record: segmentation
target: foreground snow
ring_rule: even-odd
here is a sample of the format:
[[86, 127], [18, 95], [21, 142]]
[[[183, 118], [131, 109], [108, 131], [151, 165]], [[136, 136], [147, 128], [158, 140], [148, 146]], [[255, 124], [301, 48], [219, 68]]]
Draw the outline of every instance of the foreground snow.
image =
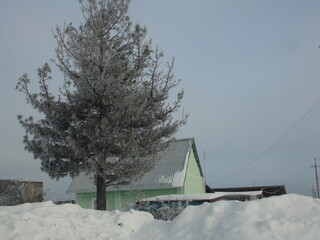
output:
[[319, 239], [320, 233], [320, 201], [307, 197], [292, 194], [249, 202], [223, 201], [208, 203], [195, 207], [189, 206], [172, 222], [154, 220], [150, 214], [136, 211], [122, 212], [117, 211], [107, 212], [88, 210], [83, 209], [76, 205], [55, 205], [51, 202], [27, 204], [11, 207], [0, 207], [0, 239], [7, 239], [87, 239], [135, 239], [144, 240], [173, 239], [194, 240], [199, 239], [203, 240], [222, 239]]

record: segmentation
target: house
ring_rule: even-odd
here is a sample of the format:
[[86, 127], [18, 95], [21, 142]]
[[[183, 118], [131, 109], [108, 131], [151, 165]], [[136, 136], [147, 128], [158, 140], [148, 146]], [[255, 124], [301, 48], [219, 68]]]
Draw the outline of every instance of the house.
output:
[[11, 206], [29, 202], [29, 203], [38, 202], [42, 202], [43, 198], [43, 183], [41, 182], [28, 181], [11, 179], [1, 179], [0, 182], [0, 206]]
[[[181, 139], [171, 142], [166, 150], [160, 155], [162, 156], [153, 169], [145, 174], [142, 178], [127, 185], [111, 186], [107, 187], [107, 210], [112, 210], [119, 209], [129, 204], [140, 200], [140, 199], [153, 197], [161, 195], [178, 194], [184, 194], [205, 193], [205, 182], [198, 155], [194, 139], [192, 138], [188, 138], [186, 139]], [[76, 200], [79, 205], [84, 208], [95, 208], [96, 194], [96, 187], [89, 175], [82, 173], [73, 179], [73, 180], [68, 189], [67, 193], [76, 193]]]

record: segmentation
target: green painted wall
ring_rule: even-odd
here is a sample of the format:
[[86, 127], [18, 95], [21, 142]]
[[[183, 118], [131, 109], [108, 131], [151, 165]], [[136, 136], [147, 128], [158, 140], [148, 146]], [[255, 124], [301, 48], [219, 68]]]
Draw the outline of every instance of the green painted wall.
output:
[[201, 175], [201, 173], [198, 165], [193, 151], [192, 150], [189, 156], [189, 160], [187, 168], [187, 173], [184, 186], [184, 194], [190, 194], [201, 193], [205, 193], [205, 188], [204, 179]]
[[[175, 189], [156, 189], [152, 190], [152, 189], [147, 190], [135, 191], [111, 191], [107, 192], [107, 210], [110, 211], [117, 209], [119, 209], [129, 204], [144, 198], [154, 197], [160, 195], [177, 194], [183, 191], [182, 190], [177, 188], [173, 188]], [[84, 208], [91, 209], [92, 207], [92, 199], [96, 198], [96, 194], [94, 193], [77, 193], [76, 198], [77, 196], [77, 204]]]
[[[78, 193], [76, 194], [76, 198], [77, 204], [84, 208], [88, 209], [92, 209], [93, 207], [93, 205], [92, 200], [96, 198], [96, 194], [95, 192], [92, 192], [88, 193]], [[115, 206], [115, 192], [107, 192], [107, 206]]]
[[96, 198], [96, 193], [78, 193], [77, 192], [76, 197], [77, 204], [84, 208], [89, 209], [93, 208], [91, 206], [91, 199]]

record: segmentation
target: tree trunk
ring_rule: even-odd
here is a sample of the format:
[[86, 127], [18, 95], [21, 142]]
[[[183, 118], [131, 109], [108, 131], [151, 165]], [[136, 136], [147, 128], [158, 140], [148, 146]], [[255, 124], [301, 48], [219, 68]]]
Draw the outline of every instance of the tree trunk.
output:
[[97, 206], [97, 210], [106, 210], [106, 183], [104, 178], [100, 176], [97, 176], [96, 182], [97, 192], [97, 202], [96, 200]]

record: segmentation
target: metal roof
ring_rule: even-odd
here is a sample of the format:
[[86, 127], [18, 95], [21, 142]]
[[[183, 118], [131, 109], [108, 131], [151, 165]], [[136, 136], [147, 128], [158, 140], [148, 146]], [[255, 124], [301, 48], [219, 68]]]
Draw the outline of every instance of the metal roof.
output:
[[[183, 187], [186, 174], [190, 151], [193, 150], [202, 175], [202, 171], [196, 150], [195, 143], [193, 138], [187, 138], [185, 139], [181, 139], [171, 142], [166, 150], [160, 155], [162, 156], [153, 169], [145, 174], [142, 178], [127, 185], [120, 185], [107, 187], [107, 190], [111, 191], [124, 190], [132, 190], [155, 189], [166, 189]], [[94, 192], [97, 190], [92, 178], [84, 173], [81, 173], [74, 178], [68, 189], [67, 193]]]

